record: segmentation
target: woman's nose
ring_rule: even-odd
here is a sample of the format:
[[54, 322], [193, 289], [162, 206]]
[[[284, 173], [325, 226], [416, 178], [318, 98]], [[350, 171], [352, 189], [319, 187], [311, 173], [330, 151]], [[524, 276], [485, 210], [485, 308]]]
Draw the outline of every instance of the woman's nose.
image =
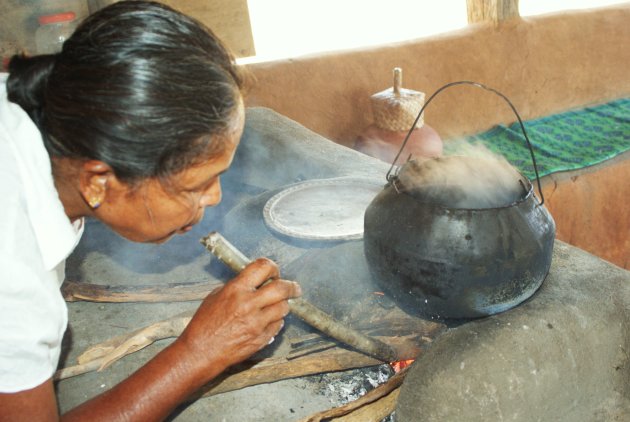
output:
[[222, 195], [222, 191], [220, 181], [217, 177], [217, 179], [203, 194], [200, 199], [200, 206], [203, 207], [215, 206], [221, 201]]

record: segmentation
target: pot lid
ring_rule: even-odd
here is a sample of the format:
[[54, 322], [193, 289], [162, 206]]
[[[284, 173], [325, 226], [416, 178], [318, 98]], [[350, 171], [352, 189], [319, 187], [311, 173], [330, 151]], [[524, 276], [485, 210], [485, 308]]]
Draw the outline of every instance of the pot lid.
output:
[[345, 178], [318, 179], [310, 180], [292, 185], [270, 198], [263, 210], [263, 214], [265, 222], [269, 228], [281, 234], [299, 239], [324, 241], [361, 239], [363, 235], [364, 212], [376, 195], [382, 191], [383, 184], [382, 180], [344, 177]]

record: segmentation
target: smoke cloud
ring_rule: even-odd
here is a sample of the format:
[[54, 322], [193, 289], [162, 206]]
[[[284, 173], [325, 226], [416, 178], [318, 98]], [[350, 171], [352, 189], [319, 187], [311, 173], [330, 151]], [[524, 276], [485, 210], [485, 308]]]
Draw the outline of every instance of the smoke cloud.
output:
[[470, 209], [493, 208], [507, 206], [519, 200], [526, 193], [527, 179], [503, 157], [490, 151], [483, 145], [479, 143], [464, 143], [458, 145], [453, 155], [426, 159], [421, 158], [409, 162], [400, 170], [399, 178], [404, 190], [413, 195], [422, 201], [441, 205], [449, 208]]

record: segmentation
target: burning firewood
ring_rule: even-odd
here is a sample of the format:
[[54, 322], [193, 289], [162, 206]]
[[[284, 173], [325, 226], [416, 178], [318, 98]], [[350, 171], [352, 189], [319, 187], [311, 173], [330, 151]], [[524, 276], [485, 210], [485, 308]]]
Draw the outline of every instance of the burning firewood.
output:
[[393, 412], [401, 384], [407, 372], [407, 367], [393, 376], [385, 383], [368, 392], [360, 398], [344, 405], [331, 409], [317, 413], [298, 422], [319, 422], [323, 420], [352, 421], [370, 422], [371, 421], [378, 422]]
[[[219, 394], [255, 385], [310, 375], [376, 366], [383, 363], [379, 360], [355, 351], [334, 347], [336, 348], [291, 359], [287, 357], [273, 357], [264, 359], [252, 365], [251, 361], [236, 366], [211, 383], [200, 391], [199, 395], [208, 396]], [[104, 368], [118, 359], [140, 349], [127, 346], [137, 344], [135, 340], [123, 342], [121, 337], [117, 337], [116, 341], [126, 345], [119, 350], [127, 350], [128, 353], [112, 353], [110, 349], [114, 339], [96, 346], [82, 356], [88, 356], [94, 360], [87, 360], [83, 357], [83, 363], [78, 365], [62, 369], [55, 373], [54, 379], [59, 380], [79, 375]], [[399, 337], [391, 337], [386, 340], [394, 344], [401, 341]], [[145, 332], [156, 332], [150, 330], [142, 329], [133, 333]], [[144, 334], [138, 338], [148, 338]]]
[[379, 360], [361, 353], [336, 347], [336, 348], [290, 360], [284, 357], [276, 358], [267, 358], [247, 369], [238, 371], [238, 366], [233, 370], [238, 372], [227, 373], [210, 384], [202, 390], [203, 397], [219, 394], [255, 385], [311, 375], [341, 371], [359, 368], [374, 367], [383, 363]]

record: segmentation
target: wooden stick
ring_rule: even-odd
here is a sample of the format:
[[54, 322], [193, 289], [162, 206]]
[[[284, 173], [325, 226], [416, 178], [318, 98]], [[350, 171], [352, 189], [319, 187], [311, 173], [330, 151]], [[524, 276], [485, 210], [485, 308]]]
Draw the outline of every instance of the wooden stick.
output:
[[213, 282], [183, 283], [172, 283], [162, 286], [135, 286], [113, 285], [102, 285], [66, 280], [62, 286], [62, 292], [64, 299], [68, 302], [83, 301], [117, 303], [132, 302], [169, 302], [192, 301], [202, 300], [211, 292], [224, 284]]
[[104, 357], [101, 365], [98, 370], [100, 371], [106, 368], [116, 361], [127, 355], [142, 349], [159, 340], [167, 338], [178, 337], [184, 330], [192, 318], [192, 316], [173, 318], [165, 322], [157, 323], [147, 327], [125, 341]]
[[[173, 317], [150, 325], [126, 334], [118, 336], [92, 346], [77, 358], [78, 365], [64, 368], [55, 372], [53, 379], [57, 381], [95, 371], [104, 369], [125, 356], [141, 349], [156, 341], [171, 337], [177, 337], [183, 330], [191, 318], [194, 311], [188, 311]], [[354, 361], [345, 363], [346, 352], [332, 352], [333, 357], [326, 357], [325, 353], [334, 346], [326, 341], [312, 345], [312, 349], [292, 351], [287, 356], [280, 359], [263, 361], [260, 365], [272, 365], [276, 362], [288, 364], [288, 362], [298, 362], [298, 366], [307, 361], [306, 368], [300, 369], [308, 374], [322, 372], [328, 372], [359, 367], [375, 365], [379, 362], [362, 354], [350, 355]], [[249, 381], [240, 381], [240, 376], [230, 376], [230, 381], [216, 391], [222, 392], [234, 389], [265, 382], [272, 382], [278, 380], [274, 378], [278, 375], [290, 378], [298, 376], [291, 365], [285, 365], [289, 370], [285, 373], [280, 370], [277, 374], [275, 369], [265, 372], [249, 372], [243, 376]], [[408, 342], [408, 338], [404, 336], [385, 337], [387, 343], [399, 346]], [[336, 359], [334, 355], [341, 353], [339, 366], [331, 365], [328, 370], [320, 369]], [[321, 359], [321, 366], [311, 364], [309, 360], [304, 360], [307, 353], [316, 360]], [[307, 336], [296, 341], [300, 342], [313, 336]]]
[[194, 311], [187, 311], [171, 318], [147, 326], [129, 333], [117, 336], [92, 346], [80, 355], [77, 359], [78, 364], [57, 370], [53, 376], [56, 381], [80, 375], [97, 370], [101, 371], [116, 361], [159, 340], [179, 336], [191, 319]]
[[57, 381], [65, 379], [84, 374], [90, 372], [98, 370], [102, 363], [103, 359], [101, 358], [90, 361], [86, 363], [60, 369], [55, 372], [53, 376], [53, 380]]
[[[406, 375], [408, 367], [402, 370], [393, 376], [385, 383], [371, 390], [358, 399], [344, 405], [314, 414], [298, 422], [319, 422], [324, 419], [339, 418], [367, 405], [375, 402], [384, 397], [389, 395], [393, 391], [400, 387]], [[377, 419], [356, 419], [363, 421], [373, 420], [378, 421], [382, 420], [385, 416], [389, 415], [393, 410], [392, 410]], [[372, 412], [369, 413], [374, 416]]]
[[294, 359], [310, 354], [319, 352], [336, 347], [336, 343], [332, 342], [322, 342], [307, 346], [301, 347], [297, 349], [293, 350], [285, 357], [289, 360]]
[[97, 370], [100, 371], [108, 367], [116, 361], [127, 355], [142, 349], [155, 342], [162, 339], [179, 336], [193, 316], [191, 311], [191, 316], [180, 316], [159, 322], [135, 331], [131, 333], [115, 337], [106, 341], [93, 346], [78, 357], [78, 365], [64, 368], [56, 371], [53, 376], [53, 380], [60, 380], [80, 375]]
[[340, 348], [336, 348], [320, 353], [313, 354], [292, 360], [284, 358], [274, 358], [266, 359], [248, 369], [232, 374], [228, 374], [219, 378], [202, 390], [204, 397], [236, 390], [251, 386], [310, 375], [381, 365], [381, 361], [358, 352]]
[[400, 387], [399, 387], [379, 400], [365, 405], [346, 415], [334, 419], [335, 422], [379, 422], [394, 412], [396, 407], [398, 398], [400, 391]]
[[[248, 365], [248, 362], [236, 366], [229, 372], [222, 375], [202, 390], [204, 396], [215, 395], [255, 385], [274, 382], [282, 380], [321, 373], [333, 372], [356, 368], [370, 367], [382, 364], [380, 360], [370, 357], [358, 352], [337, 347], [332, 349], [292, 359], [288, 357], [274, 358], [267, 358], [246, 369], [233, 373], [238, 369]], [[82, 364], [61, 369], [55, 373], [54, 380], [60, 380], [98, 370], [104, 363], [106, 357], [100, 357]], [[397, 342], [399, 338], [389, 338], [388, 341]]]
[[128, 354], [141, 349], [158, 340], [179, 336], [191, 319], [195, 311], [191, 310], [180, 314], [173, 317], [150, 325], [126, 334], [118, 336], [92, 346], [77, 358], [78, 364], [85, 364], [96, 359], [104, 359], [104, 363], [108, 366], [115, 361]]
[[[367, 336], [337, 321], [329, 315], [302, 298], [289, 299], [290, 311], [310, 325], [329, 336], [371, 356], [376, 357], [385, 362], [391, 362], [410, 358], [414, 356], [402, 356], [390, 346], [373, 338]], [[239, 272], [248, 265], [251, 261], [217, 232], [213, 232], [201, 239], [201, 243], [214, 255], [234, 271]], [[418, 351], [410, 350], [404, 350], [405, 354], [412, 355]]]

